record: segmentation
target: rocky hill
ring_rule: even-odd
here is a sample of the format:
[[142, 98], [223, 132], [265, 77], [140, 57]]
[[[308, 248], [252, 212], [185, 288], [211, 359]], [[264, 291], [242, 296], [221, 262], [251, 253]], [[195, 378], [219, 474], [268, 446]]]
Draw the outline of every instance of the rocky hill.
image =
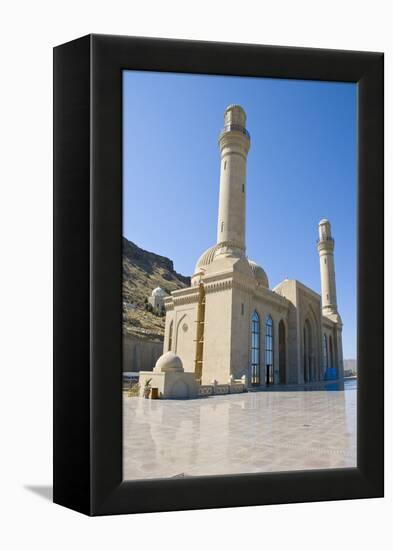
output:
[[160, 317], [151, 312], [146, 310], [145, 300], [151, 293], [153, 289], [159, 286], [169, 294], [172, 291], [186, 287], [190, 285], [190, 278], [175, 272], [172, 260], [168, 258], [142, 249], [132, 242], [123, 237], [123, 331], [141, 339], [158, 340], [163, 341], [165, 317]]

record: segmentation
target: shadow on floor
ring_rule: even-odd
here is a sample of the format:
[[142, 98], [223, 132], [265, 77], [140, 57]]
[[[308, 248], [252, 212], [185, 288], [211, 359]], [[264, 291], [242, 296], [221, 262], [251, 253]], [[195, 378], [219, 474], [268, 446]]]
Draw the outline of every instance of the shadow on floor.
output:
[[25, 485], [24, 488], [34, 493], [47, 500], [48, 500], [52, 501], [53, 495], [53, 487], [48, 485]]

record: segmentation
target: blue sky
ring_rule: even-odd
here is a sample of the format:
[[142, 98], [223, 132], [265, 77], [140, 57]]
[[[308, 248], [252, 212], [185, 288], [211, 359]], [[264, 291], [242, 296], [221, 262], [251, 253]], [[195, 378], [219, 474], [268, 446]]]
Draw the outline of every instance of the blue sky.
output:
[[185, 275], [192, 275], [197, 258], [209, 247], [215, 245], [219, 186], [219, 153], [217, 138], [223, 124], [223, 113], [229, 103], [240, 103], [247, 113], [247, 127], [251, 135], [251, 145], [247, 166], [247, 220], [246, 229], [247, 255], [266, 269], [271, 289], [286, 277], [296, 279], [320, 293], [319, 259], [316, 247], [318, 221], [326, 216], [331, 222], [333, 235], [336, 241], [335, 256], [338, 307], [344, 322], [343, 336], [344, 358], [356, 358], [356, 102], [357, 90], [355, 84], [256, 78], [125, 71], [123, 75], [123, 156], [124, 160], [123, 235], [140, 247], [171, 258], [177, 271]]

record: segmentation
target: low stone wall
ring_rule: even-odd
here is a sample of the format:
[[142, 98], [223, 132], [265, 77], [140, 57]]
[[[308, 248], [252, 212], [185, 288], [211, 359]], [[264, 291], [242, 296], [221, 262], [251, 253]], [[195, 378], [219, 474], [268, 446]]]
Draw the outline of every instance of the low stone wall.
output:
[[198, 389], [198, 396], [206, 397], [209, 396], [214, 395], [214, 389], [212, 385], [200, 385]]
[[152, 371], [158, 358], [163, 354], [163, 342], [144, 340], [139, 339], [132, 335], [123, 333], [123, 372], [138, 372], [142, 370], [147, 371]]
[[202, 397], [216, 395], [224, 395], [238, 393], [242, 393], [246, 391], [246, 384], [242, 381], [233, 381], [227, 384], [222, 384], [214, 383], [210, 385], [203, 385], [199, 386], [198, 391], [198, 396]]
[[230, 393], [242, 393], [247, 390], [246, 389], [245, 385], [242, 383], [235, 383], [230, 385]]

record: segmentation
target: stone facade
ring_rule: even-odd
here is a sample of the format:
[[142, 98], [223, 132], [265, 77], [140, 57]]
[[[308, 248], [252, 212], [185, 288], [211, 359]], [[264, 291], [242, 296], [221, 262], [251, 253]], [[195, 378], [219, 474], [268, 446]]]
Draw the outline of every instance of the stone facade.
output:
[[224, 128], [219, 137], [221, 158], [220, 194], [218, 215], [217, 242], [200, 257], [191, 280], [191, 287], [173, 292], [165, 299], [166, 317], [164, 352], [172, 351], [180, 357], [185, 373], [193, 373], [199, 384], [227, 384], [229, 379], [245, 379], [248, 386], [260, 387], [272, 384], [299, 384], [343, 377], [342, 324], [337, 307], [333, 251], [334, 245], [329, 222], [323, 219], [319, 225], [319, 240], [317, 246], [320, 258], [322, 297], [296, 280], [285, 280], [270, 290], [267, 276], [262, 268], [246, 257], [245, 230], [246, 163], [251, 137], [246, 129], [246, 114], [239, 105], [229, 105], [224, 114]]

